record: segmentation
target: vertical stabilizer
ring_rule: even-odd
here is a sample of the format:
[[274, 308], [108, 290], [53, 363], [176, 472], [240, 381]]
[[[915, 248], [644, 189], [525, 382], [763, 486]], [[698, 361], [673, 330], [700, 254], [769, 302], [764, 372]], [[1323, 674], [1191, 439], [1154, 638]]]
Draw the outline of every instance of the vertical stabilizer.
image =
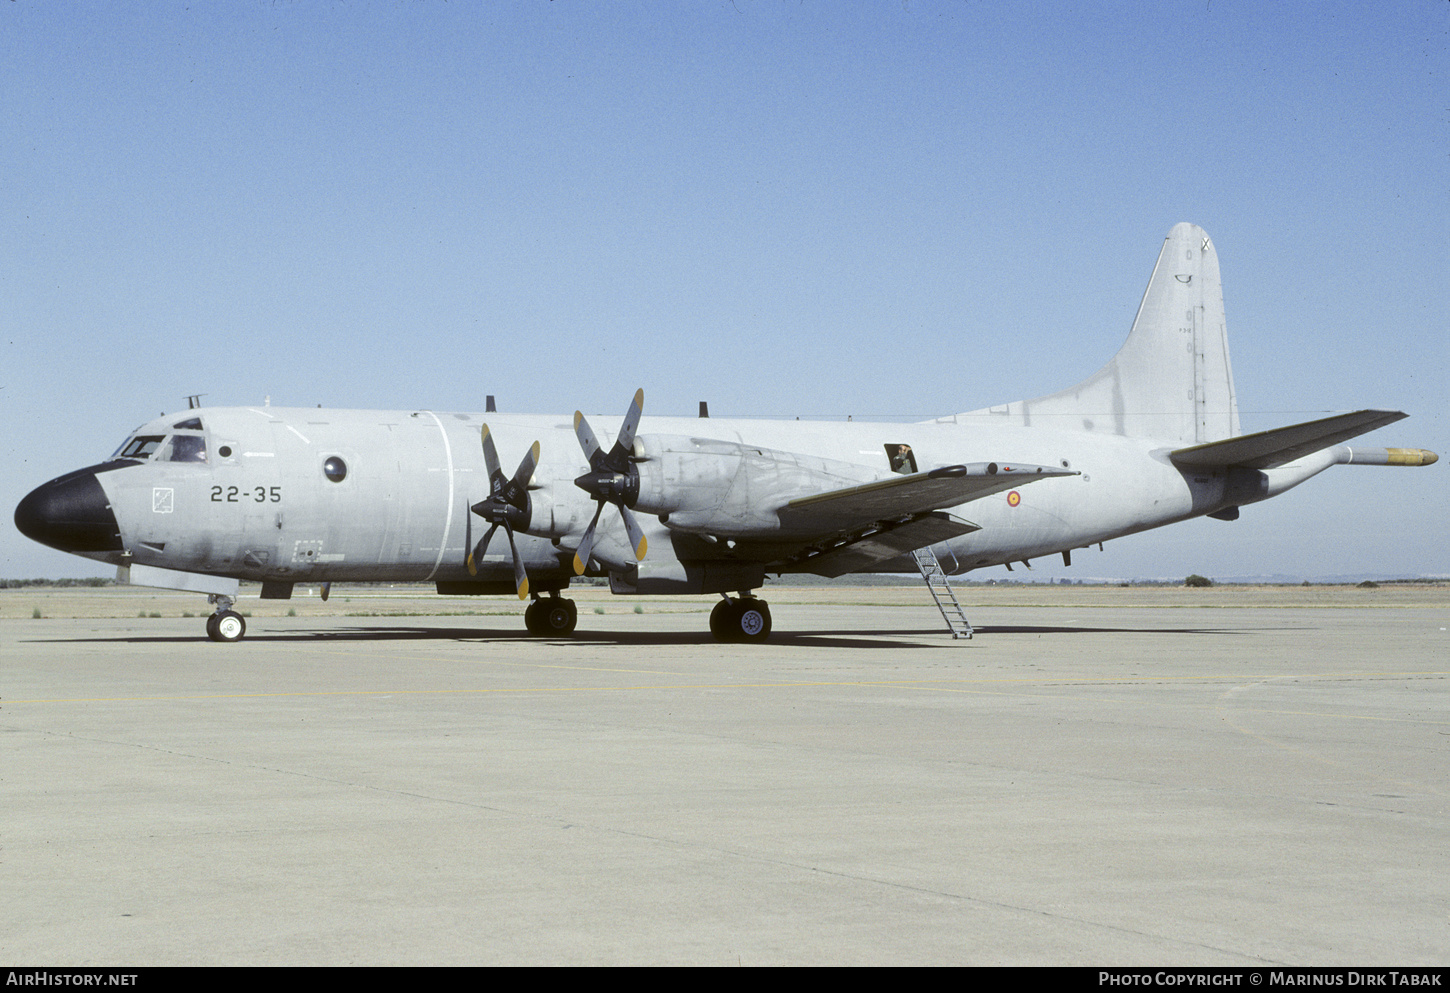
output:
[[1229, 356], [1217, 253], [1206, 231], [1195, 225], [1180, 222], [1168, 234], [1128, 338], [1114, 358], [1091, 377], [1074, 387], [1048, 396], [970, 412], [960, 417], [992, 423], [1022, 424], [1150, 438], [1177, 445], [1200, 444], [1239, 435], [1239, 421]]

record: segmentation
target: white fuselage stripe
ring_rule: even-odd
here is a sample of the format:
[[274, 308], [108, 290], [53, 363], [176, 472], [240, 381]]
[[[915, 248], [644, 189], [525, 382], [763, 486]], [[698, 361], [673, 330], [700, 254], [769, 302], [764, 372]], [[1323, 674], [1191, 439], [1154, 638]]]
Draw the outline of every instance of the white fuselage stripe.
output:
[[447, 433], [437, 415], [430, 411], [424, 411], [437, 425], [443, 442], [446, 465], [448, 494], [445, 517], [438, 555], [434, 567], [424, 581], [431, 581], [437, 573], [447, 551], [451, 528], [452, 517], [454, 510], [454, 469], [451, 453], [451, 447]]

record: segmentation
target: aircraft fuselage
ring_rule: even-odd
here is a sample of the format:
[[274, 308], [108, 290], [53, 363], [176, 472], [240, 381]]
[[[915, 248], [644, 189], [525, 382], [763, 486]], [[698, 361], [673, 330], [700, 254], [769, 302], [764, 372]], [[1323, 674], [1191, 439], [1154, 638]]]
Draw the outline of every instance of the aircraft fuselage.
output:
[[[478, 433], [486, 420], [504, 461], [541, 440], [529, 534], [519, 536], [520, 553], [540, 590], [567, 583], [569, 550], [587, 525], [595, 505], [572, 481], [587, 469], [568, 420], [550, 416], [257, 407], [202, 409], [153, 421], [137, 429], [132, 438], [158, 438], [150, 460], [116, 459], [93, 470], [117, 523], [119, 546], [100, 550], [68, 549], [115, 565], [135, 564], [256, 581], [504, 581], [512, 572], [507, 544], [492, 546], [476, 577], [469, 574], [464, 558], [482, 528], [468, 508], [489, 493]], [[1142, 439], [1009, 426], [989, 427], [945, 421], [894, 423], [645, 418], [639, 434], [703, 438], [815, 455], [839, 465], [848, 483], [890, 478], [890, 451], [909, 444], [919, 469], [1011, 458], [1080, 472], [977, 500], [952, 512], [982, 528], [936, 549], [950, 573], [1060, 552], [1210, 512], [1225, 506], [1229, 474], [1221, 470], [1186, 472], [1162, 455], [1164, 447]], [[179, 422], [203, 423], [201, 455], [176, 462], [165, 457]], [[596, 558], [623, 564], [627, 559], [622, 528], [605, 528]], [[669, 528], [654, 518], [644, 518], [652, 549], [667, 554]], [[768, 505], [773, 494], [751, 493], [753, 503]], [[616, 424], [599, 417], [606, 432]], [[761, 488], [758, 478], [739, 482]], [[800, 496], [795, 487], [779, 498]]]

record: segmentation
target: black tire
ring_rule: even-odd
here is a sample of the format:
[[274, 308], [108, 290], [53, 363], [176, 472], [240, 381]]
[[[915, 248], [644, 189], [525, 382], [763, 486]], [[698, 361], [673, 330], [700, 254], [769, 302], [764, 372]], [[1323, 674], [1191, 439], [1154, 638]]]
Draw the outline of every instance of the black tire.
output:
[[548, 632], [543, 629], [542, 610], [543, 600], [534, 600], [526, 609], [524, 617], [526, 629], [531, 635], [540, 636]]
[[531, 635], [546, 637], [563, 637], [571, 635], [577, 626], [577, 607], [573, 600], [557, 597], [549, 597], [536, 600], [525, 610], [525, 625]]
[[715, 606], [711, 613], [709, 621], [710, 632], [717, 641], [728, 642], [735, 640], [732, 636], [735, 626], [734, 614], [735, 610], [735, 601], [721, 600]]
[[544, 633], [554, 636], [570, 636], [577, 626], [577, 608], [573, 601], [563, 598], [551, 597], [540, 602], [545, 605], [541, 611]]
[[722, 600], [712, 611], [710, 619], [710, 631], [716, 639], [723, 642], [760, 642], [768, 638], [773, 625], [767, 602], [753, 597], [743, 597], [735, 600]]
[[209, 617], [206, 625], [208, 637], [212, 640], [222, 643], [238, 642], [245, 635], [246, 627], [245, 619], [238, 613], [229, 610], [215, 613]]

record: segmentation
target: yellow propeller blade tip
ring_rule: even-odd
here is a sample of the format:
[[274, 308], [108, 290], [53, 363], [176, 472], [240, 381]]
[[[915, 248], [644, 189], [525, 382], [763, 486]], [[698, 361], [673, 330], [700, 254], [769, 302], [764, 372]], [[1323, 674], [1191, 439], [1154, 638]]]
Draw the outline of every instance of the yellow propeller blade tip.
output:
[[518, 596], [521, 601], [527, 599], [529, 592], [529, 584], [527, 578], [520, 586], [518, 590]]
[[577, 554], [576, 554], [573, 561], [574, 569], [576, 575], [583, 575], [586, 567]]
[[636, 549], [636, 556], [637, 560], [643, 560], [646, 554], [647, 548], [647, 539], [642, 536], [638, 546]]

